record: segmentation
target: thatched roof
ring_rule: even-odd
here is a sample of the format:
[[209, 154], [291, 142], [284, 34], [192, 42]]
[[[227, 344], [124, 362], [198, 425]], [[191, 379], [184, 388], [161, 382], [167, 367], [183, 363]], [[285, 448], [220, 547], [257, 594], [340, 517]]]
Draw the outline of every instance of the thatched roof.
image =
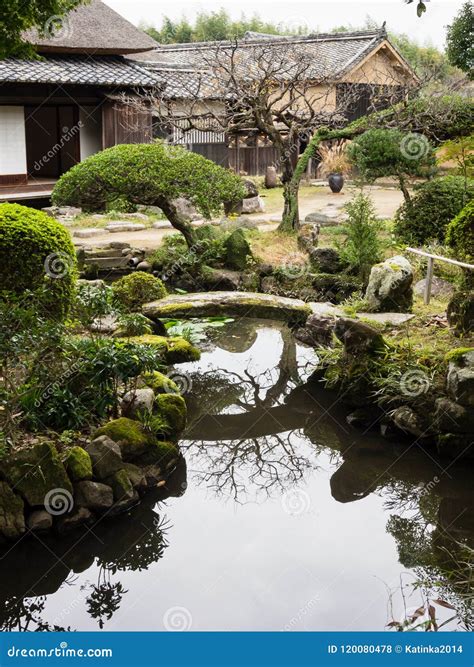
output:
[[49, 24], [45, 26], [44, 34], [39, 34], [37, 30], [30, 30], [25, 33], [25, 38], [30, 42], [35, 45], [40, 53], [75, 53], [99, 55], [108, 54], [126, 54], [139, 53], [155, 48], [158, 43], [141, 30], [137, 28], [100, 0], [93, 0], [88, 3], [79, 7], [68, 14], [61, 20], [52, 18]]

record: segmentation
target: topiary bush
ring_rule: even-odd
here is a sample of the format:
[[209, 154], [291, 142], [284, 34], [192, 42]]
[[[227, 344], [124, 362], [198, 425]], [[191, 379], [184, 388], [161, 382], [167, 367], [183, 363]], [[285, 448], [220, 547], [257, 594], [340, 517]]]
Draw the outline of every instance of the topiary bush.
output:
[[160, 207], [173, 226], [184, 234], [189, 246], [194, 242], [194, 234], [185, 215], [173, 204], [178, 198], [185, 197], [206, 219], [219, 212], [224, 201], [239, 201], [246, 195], [240, 177], [209, 160], [178, 146], [172, 146], [159, 142], [148, 144], [117, 145], [89, 157], [63, 174], [55, 186], [52, 197], [53, 203], [57, 205], [78, 205], [86, 212], [103, 211], [120, 201], [128, 206], [140, 204]]
[[73, 300], [76, 275], [76, 257], [75, 250], [68, 231], [53, 218], [40, 211], [16, 204], [0, 204], [0, 292], [21, 295], [28, 290], [34, 297], [43, 317], [65, 317]]
[[446, 244], [454, 250], [457, 259], [470, 263], [474, 263], [474, 200], [471, 200], [453, 220], [448, 225], [446, 233]]
[[147, 273], [138, 271], [121, 278], [112, 285], [113, 294], [115, 299], [122, 308], [127, 312], [135, 312], [140, 311], [143, 304], [160, 299], [166, 296], [167, 292], [163, 283], [159, 278]]
[[409, 244], [421, 245], [433, 240], [444, 243], [447, 227], [450, 221], [457, 216], [464, 207], [474, 197], [474, 184], [471, 180], [467, 186], [464, 178], [457, 176], [449, 176], [434, 179], [417, 187], [416, 192], [410, 203], [406, 201], [396, 212], [394, 232], [398, 239]]

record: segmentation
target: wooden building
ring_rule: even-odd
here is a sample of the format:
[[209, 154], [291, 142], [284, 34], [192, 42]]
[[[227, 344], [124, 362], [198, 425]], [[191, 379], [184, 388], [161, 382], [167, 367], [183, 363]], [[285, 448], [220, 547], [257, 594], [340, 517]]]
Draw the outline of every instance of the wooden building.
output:
[[147, 142], [152, 140], [152, 118], [150, 110], [122, 103], [124, 93], [130, 98], [161, 88], [163, 80], [152, 71], [126, 58], [131, 54], [137, 54], [155, 48], [157, 43], [100, 1], [94, 0], [66, 16], [55, 32], [44, 36], [32, 30], [25, 35], [36, 47], [39, 58], [34, 60], [6, 59], [0, 62], [0, 201], [50, 195], [55, 180], [73, 165], [99, 150], [121, 143]]

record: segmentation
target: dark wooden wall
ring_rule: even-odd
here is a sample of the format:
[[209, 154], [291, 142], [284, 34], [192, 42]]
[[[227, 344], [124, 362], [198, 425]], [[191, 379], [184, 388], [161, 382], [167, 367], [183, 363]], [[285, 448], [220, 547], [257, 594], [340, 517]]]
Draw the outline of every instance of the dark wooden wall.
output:
[[268, 166], [275, 166], [278, 172], [280, 172], [279, 153], [277, 149], [272, 146], [254, 146], [240, 145], [230, 148], [222, 143], [220, 144], [195, 144], [188, 146], [191, 150], [224, 167], [231, 168], [237, 173], [241, 173], [253, 176], [264, 176]]

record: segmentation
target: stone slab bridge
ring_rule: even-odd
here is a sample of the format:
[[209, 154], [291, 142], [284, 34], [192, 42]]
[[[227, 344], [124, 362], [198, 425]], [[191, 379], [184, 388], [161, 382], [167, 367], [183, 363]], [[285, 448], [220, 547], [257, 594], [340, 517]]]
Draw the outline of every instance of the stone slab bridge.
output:
[[247, 317], [269, 319], [283, 321], [293, 326], [303, 326], [313, 311], [312, 307], [301, 300], [267, 294], [247, 292], [229, 291], [217, 291], [204, 293], [193, 293], [182, 295], [174, 295], [143, 305], [143, 314], [153, 319], [168, 318], [175, 319], [184, 319], [196, 317], [205, 317], [224, 316], [238, 318]]

